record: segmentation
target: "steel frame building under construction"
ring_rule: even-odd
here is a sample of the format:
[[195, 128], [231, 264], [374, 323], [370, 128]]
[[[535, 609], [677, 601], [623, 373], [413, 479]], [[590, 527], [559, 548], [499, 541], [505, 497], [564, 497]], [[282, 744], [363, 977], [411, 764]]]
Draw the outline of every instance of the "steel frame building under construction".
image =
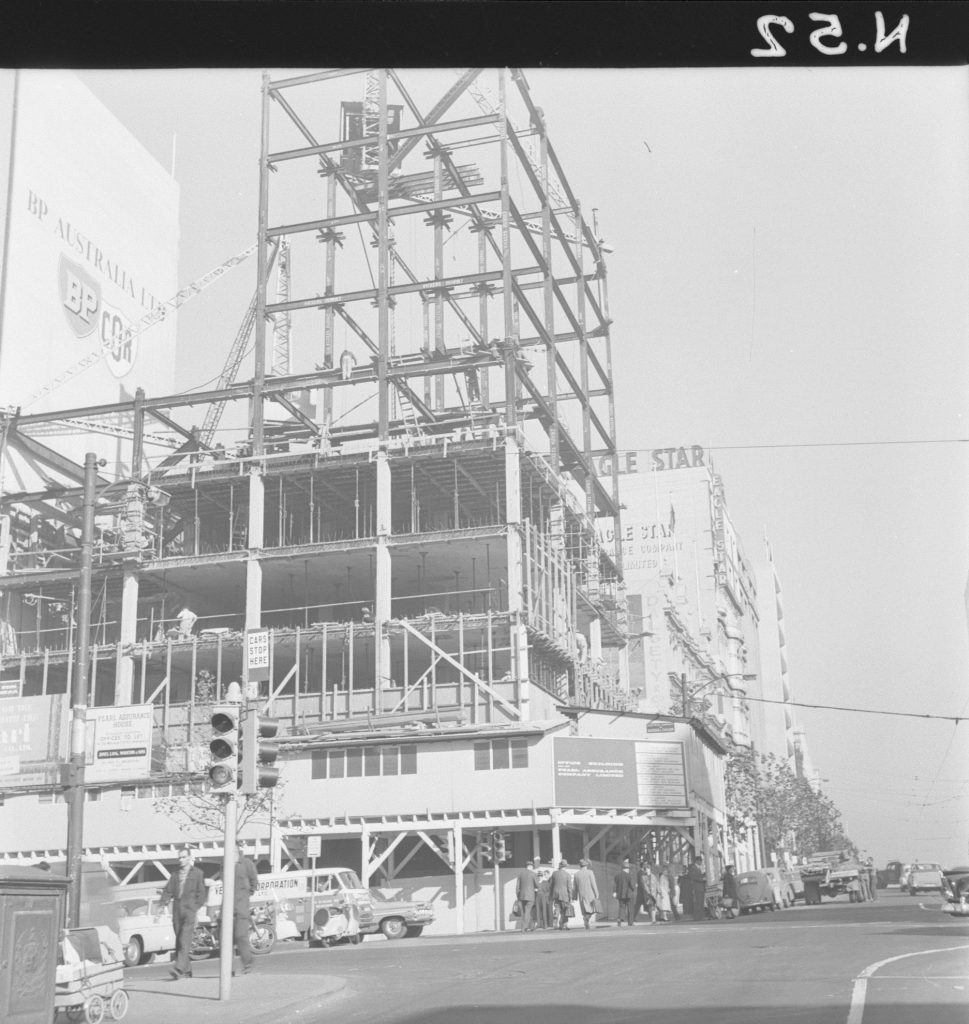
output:
[[[84, 495], [81, 466], [57, 450], [56, 431], [83, 432], [91, 449], [110, 444], [122, 478], [98, 480], [90, 634], [89, 705], [153, 703], [169, 779], [198, 767], [173, 756], [199, 726], [200, 677], [218, 699], [243, 672], [246, 629], [271, 629], [271, 680], [262, 694], [293, 745], [340, 736], [454, 728], [509, 733], [561, 717], [564, 708], [632, 709], [619, 669], [626, 635], [622, 571], [596, 541], [596, 519], [608, 518], [621, 537], [616, 477], [599, 479], [593, 460], [616, 452], [610, 331], [603, 246], [582, 213], [521, 71], [475, 69], [452, 75], [441, 92], [426, 99], [394, 71], [335, 70], [263, 81], [256, 294], [245, 325], [255, 333], [253, 376], [237, 382], [245, 333], [241, 331], [217, 388], [180, 395], [137, 395], [131, 402], [3, 417], [2, 676], [19, 679], [23, 695], [71, 692]], [[696, 839], [697, 818], [618, 815], [616, 808], [584, 811], [585, 847], [618, 822], [661, 837], [668, 858]], [[373, 835], [374, 824], [315, 816], [311, 831], [343, 835]], [[166, 853], [159, 848], [118, 848], [110, 859], [127, 870]], [[514, 813], [497, 801], [476, 811], [476, 828], [505, 827]], [[410, 823], [387, 826], [423, 836], [452, 827], [408, 808]], [[42, 489], [14, 491], [17, 463], [42, 476]], [[286, 860], [286, 834], [308, 830], [294, 820], [277, 828], [276, 862]], [[527, 829], [551, 825], [550, 808], [531, 808]], [[362, 862], [387, 866], [376, 845], [369, 845]], [[296, 368], [298, 344], [312, 366]]]

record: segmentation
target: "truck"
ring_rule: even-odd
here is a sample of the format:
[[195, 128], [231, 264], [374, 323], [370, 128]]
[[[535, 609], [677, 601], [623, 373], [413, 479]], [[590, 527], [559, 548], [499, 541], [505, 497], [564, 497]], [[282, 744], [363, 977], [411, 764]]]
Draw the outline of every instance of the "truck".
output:
[[[312, 944], [327, 946], [343, 941], [360, 942], [364, 933], [376, 930], [373, 900], [370, 891], [362, 885], [356, 873], [349, 868], [334, 867], [312, 870], [297, 870], [259, 875], [259, 884], [250, 901], [253, 907], [262, 907], [272, 917], [274, 934], [280, 938], [303, 936]], [[222, 882], [210, 883], [206, 909], [208, 918], [215, 920], [222, 898]]]
[[805, 904], [819, 905], [824, 897], [834, 898], [846, 893], [853, 902], [861, 899], [860, 866], [849, 850], [824, 851], [814, 854], [807, 864], [800, 866], [799, 871], [804, 888]]

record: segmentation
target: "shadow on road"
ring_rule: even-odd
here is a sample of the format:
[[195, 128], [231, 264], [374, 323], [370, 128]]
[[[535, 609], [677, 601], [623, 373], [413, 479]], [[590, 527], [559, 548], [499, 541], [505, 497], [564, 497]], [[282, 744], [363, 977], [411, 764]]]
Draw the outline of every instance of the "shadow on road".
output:
[[[844, 1024], [846, 1007], [791, 1006], [787, 1005], [731, 1007], [696, 1007], [672, 1008], [650, 1005], [648, 995], [644, 994], [643, 1006], [634, 1007], [607, 1007], [584, 1004], [510, 1005], [477, 1006], [459, 1005], [410, 1013], [401, 1016], [379, 1017], [381, 1024], [647, 1024], [776, 1024], [779, 1020], [787, 1024]], [[949, 1015], [949, 1009], [963, 1014], [964, 1006], [923, 1005], [911, 1004], [906, 1006], [907, 1020], [957, 1024], [963, 1017]]]
[[935, 925], [929, 925], [907, 928], [903, 928], [880, 932], [879, 934], [902, 936], [928, 936], [961, 939], [969, 938], [969, 925], [954, 926], [943, 923]]

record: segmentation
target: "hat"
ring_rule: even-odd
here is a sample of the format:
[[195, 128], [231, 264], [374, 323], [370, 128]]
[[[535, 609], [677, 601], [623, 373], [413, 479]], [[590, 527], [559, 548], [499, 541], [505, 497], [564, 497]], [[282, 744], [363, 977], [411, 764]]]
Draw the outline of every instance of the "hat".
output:
[[587, 867], [589, 863], [587, 859], [584, 858], [580, 858], [579, 863], [580, 867]]

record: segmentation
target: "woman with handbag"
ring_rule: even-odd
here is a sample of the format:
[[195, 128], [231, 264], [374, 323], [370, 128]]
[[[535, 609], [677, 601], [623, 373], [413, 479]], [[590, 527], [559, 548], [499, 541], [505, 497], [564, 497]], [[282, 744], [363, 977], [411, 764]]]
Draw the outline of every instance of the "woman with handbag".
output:
[[662, 922], [669, 922], [672, 912], [672, 907], [669, 878], [666, 865], [660, 865], [656, 881], [656, 908], [658, 919]]

